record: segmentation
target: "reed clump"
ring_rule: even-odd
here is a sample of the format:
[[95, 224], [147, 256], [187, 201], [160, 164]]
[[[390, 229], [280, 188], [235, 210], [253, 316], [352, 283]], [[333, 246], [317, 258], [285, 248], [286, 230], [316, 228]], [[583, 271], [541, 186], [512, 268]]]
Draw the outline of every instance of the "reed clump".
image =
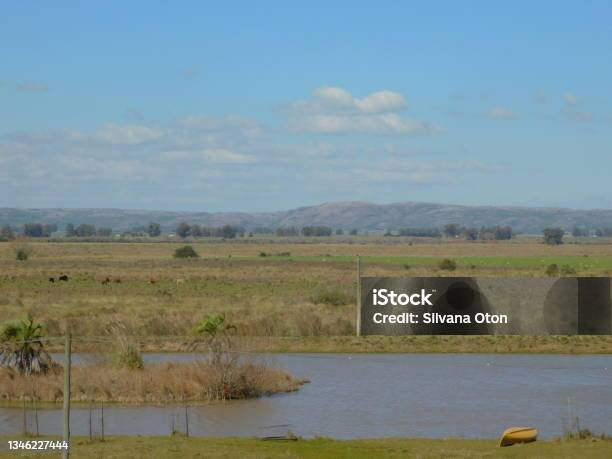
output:
[[[295, 391], [307, 381], [298, 379], [279, 369], [270, 368], [263, 364], [246, 361], [234, 363], [230, 366], [225, 366], [205, 360], [188, 363], [163, 363], [147, 364], [141, 369], [118, 367], [112, 364], [80, 365], [73, 366], [71, 374], [72, 385], [71, 401], [78, 402], [100, 401], [133, 404], [204, 403], [209, 401], [254, 398], [277, 393]], [[59, 369], [44, 374], [25, 376], [5, 368], [0, 368], [0, 399], [7, 402], [33, 398], [42, 402], [61, 402], [63, 398], [63, 371]]]

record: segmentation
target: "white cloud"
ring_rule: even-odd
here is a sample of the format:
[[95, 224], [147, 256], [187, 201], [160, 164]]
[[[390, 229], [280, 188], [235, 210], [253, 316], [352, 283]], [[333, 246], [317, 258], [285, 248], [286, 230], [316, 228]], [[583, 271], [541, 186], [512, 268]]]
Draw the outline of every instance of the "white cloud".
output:
[[156, 129], [150, 127], [138, 125], [125, 125], [107, 124], [95, 133], [92, 137], [93, 139], [111, 144], [133, 145], [160, 139], [164, 134], [162, 130]]
[[432, 161], [394, 158], [385, 160], [374, 161], [360, 160], [347, 162], [343, 161], [330, 161], [327, 168], [321, 172], [330, 180], [334, 180], [345, 183], [352, 183], [356, 186], [363, 182], [393, 182], [399, 184], [430, 185], [438, 184], [447, 185], [461, 180], [465, 174], [478, 173], [489, 173], [502, 171], [508, 169], [504, 164], [486, 163], [476, 160], [460, 160]]
[[[261, 202], [290, 194], [295, 190], [375, 190], [380, 183], [392, 182], [399, 187], [410, 186], [420, 187], [445, 186], [473, 174], [487, 174], [494, 170], [489, 164], [447, 157], [411, 154], [423, 148], [399, 139], [347, 139], [281, 135], [273, 140], [257, 121], [236, 117], [219, 118], [196, 116], [188, 116], [172, 122], [151, 124], [147, 123], [108, 124], [92, 130], [53, 130], [37, 132], [20, 132], [0, 135], [0, 184], [7, 204], [15, 200], [13, 205], [102, 206], [120, 205], [130, 207], [144, 206], [162, 208], [184, 205], [195, 206], [217, 201], [223, 207], [233, 200], [242, 203], [245, 195]], [[364, 97], [360, 106], [354, 104], [348, 109], [341, 93], [324, 96], [335, 100], [335, 109], [322, 113], [301, 113], [290, 118], [313, 132], [342, 133], [402, 134], [434, 129], [426, 123], [413, 120], [393, 111], [370, 113], [375, 105], [391, 107], [394, 103]], [[189, 194], [179, 191], [188, 188]]]
[[321, 87], [313, 91], [313, 96], [320, 104], [322, 108], [338, 108], [355, 110], [362, 113], [381, 113], [400, 110], [408, 106], [405, 99], [400, 93], [385, 90], [373, 93], [361, 99], [352, 96], [349, 92], [342, 88], [336, 87]]
[[583, 104], [575, 94], [567, 92], [564, 95], [565, 106], [562, 107], [561, 114], [568, 120], [573, 122], [586, 123], [591, 122], [596, 120], [596, 116], [591, 112], [583, 109]]
[[251, 164], [258, 161], [254, 156], [242, 154], [225, 148], [211, 148], [191, 151], [185, 150], [177, 150], [165, 151], [159, 154], [156, 158], [162, 161], [173, 162], [194, 162], [204, 160], [209, 163], [216, 164]]
[[572, 106], [577, 104], [578, 102], [578, 97], [574, 94], [570, 92], [566, 92], [563, 97], [566, 104], [570, 105]]
[[218, 148], [214, 149], [204, 149], [201, 153], [204, 157], [214, 163], [223, 164], [247, 164], [256, 162], [256, 158], [252, 156], [241, 154], [228, 149]]
[[[47, 180], [65, 184], [84, 181], [129, 182], [157, 181], [164, 177], [195, 177], [195, 171], [206, 167], [213, 174], [217, 171], [227, 174], [231, 165], [256, 164], [258, 160], [256, 154], [248, 151], [257, 147], [251, 138], [261, 136], [263, 131], [258, 124], [245, 119], [232, 118], [222, 119], [190, 117], [160, 126], [153, 125], [107, 124], [94, 131], [62, 130], [19, 132], [0, 135], [0, 183], [17, 183], [13, 177], [26, 184], [30, 180], [45, 178]], [[231, 167], [234, 174], [237, 168]]]
[[488, 113], [488, 117], [492, 119], [513, 119], [517, 117], [517, 114], [513, 111], [505, 107], [501, 106], [495, 106], [490, 109]]
[[285, 112], [289, 118], [287, 124], [292, 130], [316, 133], [332, 134], [355, 133], [361, 133], [381, 135], [399, 135], [436, 130], [437, 127], [429, 123], [409, 118], [397, 113], [407, 108], [407, 103], [403, 95], [396, 92], [385, 90], [372, 93], [362, 98], [357, 98], [345, 89], [337, 87], [322, 87], [314, 90], [312, 94], [312, 99], [305, 101], [297, 101], [286, 106]]
[[331, 134], [354, 133], [362, 133], [382, 135], [392, 135], [416, 133], [431, 130], [436, 130], [436, 127], [423, 122], [406, 118], [394, 113], [385, 113], [376, 115], [353, 115], [325, 114], [305, 116], [291, 119], [288, 125], [294, 130], [307, 132]]

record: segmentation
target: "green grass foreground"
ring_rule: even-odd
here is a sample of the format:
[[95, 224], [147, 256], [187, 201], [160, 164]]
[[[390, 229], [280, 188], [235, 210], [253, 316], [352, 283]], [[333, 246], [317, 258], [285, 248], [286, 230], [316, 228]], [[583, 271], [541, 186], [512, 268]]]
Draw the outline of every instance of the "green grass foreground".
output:
[[[382, 439], [342, 441], [322, 438], [318, 439], [283, 442], [267, 441], [250, 438], [194, 438], [172, 437], [108, 437], [104, 442], [92, 441], [79, 436], [72, 440], [71, 457], [78, 458], [209, 458], [285, 458], [329, 459], [343, 458], [360, 459], [395, 458], [469, 458], [526, 457], [549, 458], [612, 458], [612, 441], [602, 440], [539, 441], [529, 444], [498, 448], [496, 440], [438, 439]], [[27, 457], [48, 457], [52, 454], [6, 452], [6, 440], [18, 438], [4, 436], [2, 440], [4, 444], [0, 451], [0, 458]], [[53, 458], [59, 454], [53, 453]]]

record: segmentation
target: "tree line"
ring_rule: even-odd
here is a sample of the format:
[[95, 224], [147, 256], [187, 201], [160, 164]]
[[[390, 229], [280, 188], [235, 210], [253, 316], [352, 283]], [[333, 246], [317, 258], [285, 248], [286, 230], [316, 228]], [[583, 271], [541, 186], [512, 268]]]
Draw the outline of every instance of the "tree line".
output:
[[599, 237], [612, 237], [612, 227], [599, 227], [591, 228], [584, 226], [574, 226], [572, 230], [572, 236], [577, 237], [590, 237], [594, 236]]
[[317, 237], [324, 236], [331, 236], [333, 233], [333, 228], [326, 226], [305, 226], [301, 228], [294, 226], [289, 226], [287, 227], [280, 227], [276, 229], [275, 234], [278, 236], [290, 237], [295, 236], [304, 236], [309, 237], [313, 236]]
[[245, 235], [245, 229], [242, 227], [230, 225], [224, 225], [220, 227], [207, 227], [196, 224], [190, 224], [183, 222], [176, 227], [176, 234], [182, 238], [190, 237], [219, 237], [227, 239], [231, 239], [237, 236], [244, 237]]
[[443, 236], [449, 238], [463, 238], [467, 240], [509, 240], [513, 238], [514, 234], [513, 229], [509, 226], [482, 226], [480, 229], [472, 227], [466, 227], [456, 224], [447, 224], [440, 228], [402, 228], [394, 235], [390, 230], [384, 235], [391, 236], [395, 235], [400, 236], [441, 238]]
[[[434, 238], [462, 238], [469, 241], [506, 240], [511, 239], [516, 235], [511, 226], [483, 226], [479, 228], [462, 226], [458, 224], [450, 223], [440, 228], [415, 227], [401, 228], [396, 231], [386, 231], [385, 236], [425, 237]], [[175, 232], [180, 238], [195, 237], [215, 237], [229, 239], [245, 236], [247, 232], [244, 227], [233, 225], [225, 225], [218, 227], [210, 227], [182, 222], [175, 228]], [[308, 225], [303, 227], [289, 226], [275, 228], [265, 227], [258, 227], [248, 232], [249, 237], [255, 234], [275, 234], [282, 237], [320, 237], [345, 234], [341, 228], [334, 229], [328, 226], [318, 225]], [[58, 232], [58, 224], [32, 223], [26, 223], [20, 228], [6, 224], [0, 225], [0, 240], [8, 240], [14, 238], [17, 233], [32, 238], [49, 238]], [[115, 233], [111, 227], [102, 226], [98, 227], [92, 224], [77, 224], [67, 223], [63, 232], [66, 237], [110, 237]], [[152, 222], [145, 226], [140, 227], [121, 233], [121, 236], [142, 237], [158, 237], [162, 235], [161, 223]], [[571, 232], [573, 237], [612, 237], [612, 227], [601, 227], [591, 228], [576, 225]], [[564, 229], [559, 227], [550, 227], [543, 230], [543, 243], [554, 245], [562, 244], [566, 233]], [[348, 232], [349, 235], [358, 235], [357, 229], [353, 229]]]

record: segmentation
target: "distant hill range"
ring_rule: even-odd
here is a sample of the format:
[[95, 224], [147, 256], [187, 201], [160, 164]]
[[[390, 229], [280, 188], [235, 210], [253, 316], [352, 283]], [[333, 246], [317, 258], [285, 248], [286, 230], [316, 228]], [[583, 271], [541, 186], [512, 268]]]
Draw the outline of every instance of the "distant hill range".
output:
[[562, 208], [542, 208], [491, 206], [472, 206], [411, 202], [404, 202], [389, 204], [376, 204], [365, 202], [336, 202], [276, 212], [256, 213], [230, 212], [186, 212], [108, 209], [34, 209], [0, 208], [0, 224], [22, 225], [26, 223], [56, 223], [61, 231], [67, 223], [79, 224], [84, 223], [93, 224], [99, 227], [110, 227], [117, 231], [124, 231], [144, 226], [151, 222], [159, 222], [165, 231], [173, 231], [181, 221], [215, 228], [227, 224], [241, 226], [248, 230], [260, 227], [275, 228], [279, 227], [317, 225], [327, 226], [337, 229], [377, 232], [402, 228], [439, 228], [448, 223], [455, 223], [470, 227], [498, 225], [509, 225], [519, 233], [540, 233], [544, 228], [558, 226], [570, 231], [576, 225], [592, 228], [612, 227], [612, 209], [581, 210]]

